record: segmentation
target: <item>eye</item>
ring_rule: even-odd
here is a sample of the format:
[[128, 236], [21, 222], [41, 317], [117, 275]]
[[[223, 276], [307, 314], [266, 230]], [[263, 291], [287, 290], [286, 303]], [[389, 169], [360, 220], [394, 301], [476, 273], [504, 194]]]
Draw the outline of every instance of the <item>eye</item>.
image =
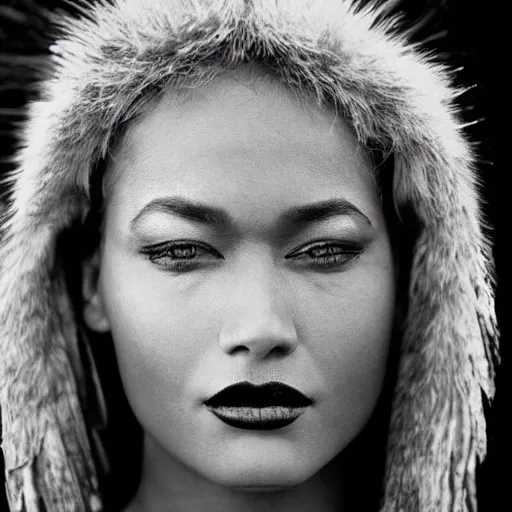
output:
[[[159, 244], [142, 248], [140, 252], [144, 255], [153, 263], [167, 270], [184, 273], [213, 261], [224, 258], [221, 254], [210, 246], [199, 242], [183, 240]], [[308, 246], [285, 257], [287, 259], [294, 259], [301, 260], [304, 264], [327, 270], [341, 268], [360, 255], [366, 247], [362, 244], [358, 243], [323, 242]]]
[[184, 240], [182, 241], [166, 242], [166, 243], [145, 247], [140, 252], [146, 255], [149, 260], [157, 265], [169, 270], [180, 272], [185, 272], [205, 263], [205, 262], [218, 259], [224, 259], [221, 254], [208, 245], [197, 242]]
[[295, 251], [291, 254], [286, 256], [287, 259], [292, 258], [302, 260], [307, 265], [312, 265], [322, 269], [330, 269], [342, 267], [359, 256], [364, 251], [365, 247], [363, 244], [354, 242], [347, 243], [333, 242], [324, 242], [317, 244], [308, 246], [299, 251]]

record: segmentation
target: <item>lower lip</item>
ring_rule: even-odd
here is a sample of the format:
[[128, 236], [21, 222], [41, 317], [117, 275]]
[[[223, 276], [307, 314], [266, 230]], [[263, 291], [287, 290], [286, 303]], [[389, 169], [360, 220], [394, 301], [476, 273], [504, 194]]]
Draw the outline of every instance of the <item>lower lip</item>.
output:
[[251, 430], [273, 430], [282, 428], [292, 423], [302, 415], [305, 411], [307, 407], [294, 407], [272, 406], [259, 408], [255, 407], [214, 407], [206, 406], [208, 410], [225, 423], [236, 428]]

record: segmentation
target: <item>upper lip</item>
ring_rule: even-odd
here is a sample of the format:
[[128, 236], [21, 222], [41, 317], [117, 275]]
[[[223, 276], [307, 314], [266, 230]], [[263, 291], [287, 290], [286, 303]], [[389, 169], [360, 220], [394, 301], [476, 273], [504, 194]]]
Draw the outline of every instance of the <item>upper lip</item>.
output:
[[280, 382], [268, 382], [261, 385], [256, 385], [247, 381], [243, 381], [226, 387], [214, 395], [204, 402], [205, 405], [215, 407], [223, 406], [240, 407], [260, 407], [275, 406], [302, 407], [311, 405], [314, 402], [296, 389], [290, 386]]

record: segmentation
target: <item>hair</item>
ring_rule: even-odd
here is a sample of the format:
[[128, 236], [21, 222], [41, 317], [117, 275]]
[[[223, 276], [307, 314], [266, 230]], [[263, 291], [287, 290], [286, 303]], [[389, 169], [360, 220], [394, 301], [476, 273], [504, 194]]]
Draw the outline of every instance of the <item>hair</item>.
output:
[[[101, 244], [105, 208], [110, 188], [116, 183], [106, 179], [112, 154], [123, 148], [128, 133], [142, 117], [152, 111], [162, 100], [169, 88], [149, 92], [132, 105], [129, 113], [112, 136], [104, 156], [90, 172], [88, 189], [84, 192], [90, 199], [90, 208], [86, 218], [61, 234], [57, 253], [67, 256], [62, 261], [69, 292], [77, 315], [76, 320], [91, 342], [91, 348], [101, 381], [108, 412], [108, 425], [102, 436], [111, 472], [102, 477], [101, 487], [107, 510], [122, 510], [134, 496], [141, 476], [143, 431], [132, 411], [125, 394], [121, 380], [111, 333], [101, 334], [88, 330], [81, 317], [83, 307], [82, 286], [82, 263], [91, 257]], [[377, 510], [381, 496], [385, 459], [385, 448], [399, 357], [399, 351], [403, 322], [407, 312], [408, 285], [413, 247], [417, 229], [414, 217], [403, 210], [398, 214], [393, 199], [394, 155], [366, 146], [372, 160], [375, 179], [395, 258], [397, 270], [397, 296], [395, 320], [387, 371], [380, 397], [369, 422], [358, 436], [342, 453], [351, 461], [348, 488], [353, 495], [355, 509], [363, 511]], [[210, 83], [218, 75], [209, 75], [207, 80], [196, 81], [169, 91], [180, 101], [188, 101], [187, 89]], [[299, 102], [315, 102], [318, 107], [336, 108], [332, 105], [327, 105], [309, 92], [298, 89], [292, 90]], [[282, 82], [270, 68], [261, 65], [262, 72], [254, 77], [274, 84]]]

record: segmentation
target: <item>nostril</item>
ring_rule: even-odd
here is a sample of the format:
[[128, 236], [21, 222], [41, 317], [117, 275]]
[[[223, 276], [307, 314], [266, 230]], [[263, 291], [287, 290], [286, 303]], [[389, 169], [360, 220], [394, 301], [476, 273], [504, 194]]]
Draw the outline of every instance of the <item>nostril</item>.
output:
[[[287, 355], [293, 351], [293, 347], [289, 346], [285, 344], [280, 344], [272, 347], [271, 349], [267, 351], [267, 354], [283, 355]], [[229, 349], [229, 354], [233, 355], [238, 353], [238, 352], [242, 353], [246, 352], [249, 353], [254, 351], [256, 347], [251, 348], [241, 343], [233, 346], [230, 351]]]
[[279, 355], [286, 355], [292, 352], [292, 347], [288, 345], [283, 344], [275, 346], [271, 349], [270, 353], [276, 352]]
[[246, 346], [242, 344], [241, 344], [233, 346], [229, 351], [229, 354], [235, 354], [239, 352], [250, 352], [250, 349]]
[[245, 352], [252, 357], [265, 357], [271, 354], [275, 356], [282, 356], [293, 352], [298, 343], [297, 334], [291, 319], [286, 319], [274, 313], [270, 315], [268, 311], [263, 315], [248, 315], [243, 318], [237, 316], [233, 323], [228, 322], [224, 325], [219, 333], [219, 344], [224, 351], [232, 355]]

